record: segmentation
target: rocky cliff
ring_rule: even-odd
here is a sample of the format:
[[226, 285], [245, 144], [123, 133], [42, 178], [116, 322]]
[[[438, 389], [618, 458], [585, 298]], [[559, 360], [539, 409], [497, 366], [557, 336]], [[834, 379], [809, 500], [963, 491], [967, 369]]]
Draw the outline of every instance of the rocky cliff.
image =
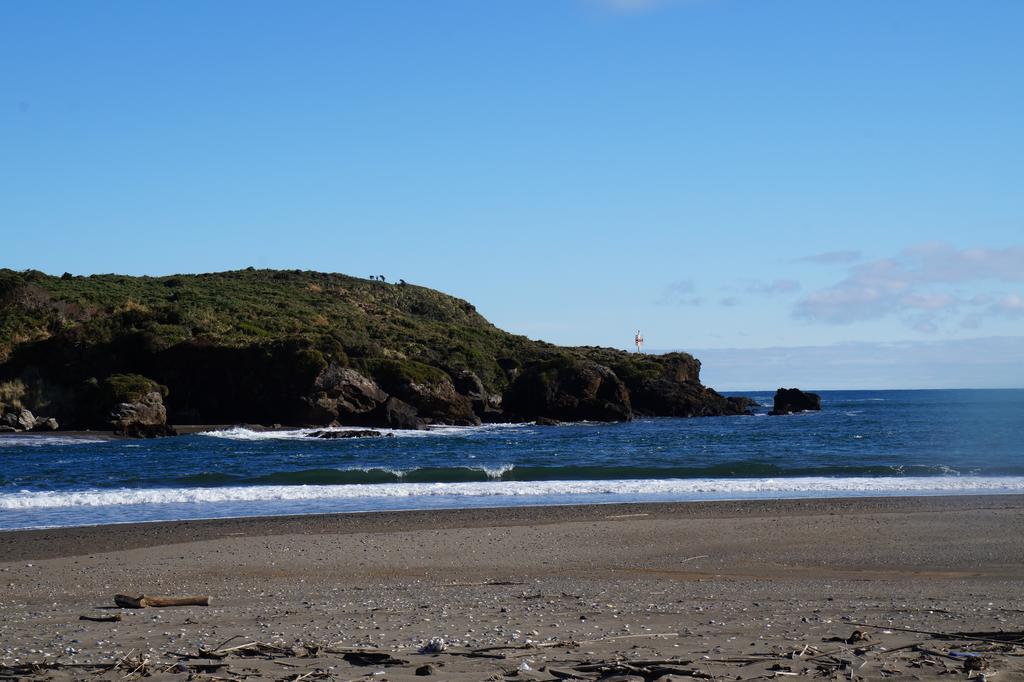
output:
[[422, 287], [315, 272], [252, 270], [166, 277], [74, 276], [0, 270], [0, 417], [25, 409], [54, 416], [63, 428], [113, 428], [141, 436], [168, 432], [158, 422], [185, 424], [251, 423], [305, 425], [346, 424], [416, 429], [432, 423], [458, 424], [535, 419], [620, 421], [639, 416], [696, 416], [742, 414], [746, 407], [700, 384], [700, 362], [685, 352], [654, 356], [593, 347], [560, 347], [507, 333], [491, 325], [468, 302]]

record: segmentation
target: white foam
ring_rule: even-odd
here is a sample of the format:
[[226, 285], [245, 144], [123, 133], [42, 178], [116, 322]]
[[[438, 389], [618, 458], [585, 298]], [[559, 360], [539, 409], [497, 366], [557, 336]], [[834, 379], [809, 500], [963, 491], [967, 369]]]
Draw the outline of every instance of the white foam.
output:
[[[310, 434], [320, 431], [331, 432], [339, 432], [365, 430], [365, 427], [330, 427], [270, 430], [256, 430], [240, 426], [236, 426], [227, 429], [202, 432], [195, 435], [240, 441], [250, 441], [310, 439]], [[508, 429], [520, 429], [529, 425], [523, 424], [500, 423], [477, 426], [433, 426], [425, 430], [406, 430], [382, 428], [371, 428], [384, 435], [391, 435], [401, 438], [415, 438], [445, 436], [462, 436]]]
[[[340, 468], [335, 468], [336, 471], [345, 472], [357, 471], [366, 473], [377, 472], [382, 472], [390, 474], [402, 480], [411, 473], [421, 470], [417, 468], [409, 469], [399, 469], [376, 465], [367, 465], [365, 466], [356, 466]], [[511, 471], [516, 468], [515, 464], [506, 463], [490, 466], [485, 465], [456, 467], [444, 467], [451, 469], [464, 469], [484, 473], [489, 479], [500, 480], [503, 474]]]
[[470, 469], [483, 470], [490, 479], [500, 480], [503, 474], [511, 471], [515, 468], [515, 464], [500, 464], [502, 465], [492, 466], [470, 467]]
[[7, 447], [44, 447], [74, 445], [108, 442], [107, 440], [82, 436], [61, 436], [32, 434], [34, 435], [5, 435], [0, 438], [0, 448]]
[[0, 510], [53, 509], [71, 507], [106, 507], [122, 505], [207, 504], [268, 501], [347, 500], [394, 498], [517, 498], [588, 495], [673, 497], [683, 499], [698, 499], [708, 497], [777, 497], [796, 496], [827, 497], [869, 495], [902, 495], [991, 493], [1024, 493], [1024, 477], [940, 476], [936, 477], [894, 477], [832, 478], [822, 477], [735, 479], [665, 479], [581, 481], [419, 483], [223, 487], [199, 488], [93, 490], [53, 492], [24, 491], [0, 494]]

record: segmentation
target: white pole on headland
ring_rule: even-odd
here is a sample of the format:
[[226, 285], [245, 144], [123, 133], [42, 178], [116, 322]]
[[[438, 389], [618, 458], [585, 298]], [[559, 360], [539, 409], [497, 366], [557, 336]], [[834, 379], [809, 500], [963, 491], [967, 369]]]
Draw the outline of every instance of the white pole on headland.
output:
[[640, 330], [637, 330], [635, 337], [635, 344], [637, 349], [637, 353], [642, 353], [642, 346], [644, 342], [643, 336], [641, 335]]

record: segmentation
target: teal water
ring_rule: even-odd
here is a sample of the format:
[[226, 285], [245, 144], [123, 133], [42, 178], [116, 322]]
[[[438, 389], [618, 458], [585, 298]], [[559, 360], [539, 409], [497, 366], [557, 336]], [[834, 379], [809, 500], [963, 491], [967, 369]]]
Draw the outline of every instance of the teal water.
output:
[[0, 437], [0, 528], [72, 525], [229, 516], [418, 508], [670, 500], [1024, 492], [1024, 390], [939, 390], [931, 391], [824, 391], [823, 412], [767, 417], [772, 393], [747, 393], [764, 404], [757, 415], [691, 419], [645, 419], [623, 424], [576, 424], [542, 428], [531, 424], [440, 428], [426, 432], [395, 432], [395, 438], [324, 440], [307, 437], [308, 430], [267, 433], [242, 429], [147, 441], [102, 441], [54, 436], [25, 435]]

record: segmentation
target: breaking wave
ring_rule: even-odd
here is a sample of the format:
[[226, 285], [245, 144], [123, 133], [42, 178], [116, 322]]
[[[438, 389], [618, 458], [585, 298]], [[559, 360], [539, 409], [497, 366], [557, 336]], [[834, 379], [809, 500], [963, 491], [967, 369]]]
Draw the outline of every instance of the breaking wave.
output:
[[191, 504], [328, 500], [379, 500], [385, 498], [538, 498], [586, 496], [607, 496], [609, 503], [621, 498], [653, 498], [686, 500], [773, 497], [831, 497], [877, 495], [896, 495], [1024, 493], [1024, 477], [933, 476], [929, 477], [859, 477], [841, 478], [819, 477], [736, 479], [674, 479], [543, 481], [500, 481], [441, 483], [394, 483], [327, 485], [273, 485], [64, 491], [0, 493], [0, 510], [20, 510], [71, 507], [96, 507], [130, 505]]
[[341, 469], [313, 469], [278, 472], [257, 476], [246, 477], [222, 473], [202, 473], [174, 479], [173, 483], [190, 486], [271, 485], [346, 485], [379, 484], [404, 482], [435, 483], [449, 483], [500, 480], [515, 468], [511, 463], [502, 465], [470, 467], [427, 467], [405, 470], [376, 467], [365, 467]]
[[[309, 440], [311, 434], [318, 431], [335, 432], [366, 430], [368, 427], [331, 427], [263, 430], [240, 426], [236, 426], [229, 428], [200, 432], [195, 435], [213, 438], [241, 441]], [[501, 423], [476, 426], [433, 426], [424, 430], [404, 430], [373, 427], [369, 429], [384, 435], [402, 438], [418, 438], [442, 436], [464, 436], [504, 430], [529, 428], [533, 423]]]
[[744, 479], [758, 477], [843, 478], [866, 477], [925, 477], [967, 475], [1024, 476], [1024, 467], [1000, 467], [999, 471], [961, 472], [944, 465], [905, 465], [788, 467], [759, 462], [729, 462], [699, 467], [629, 466], [589, 465], [545, 466], [505, 463], [464, 466], [427, 466], [405, 469], [382, 466], [365, 466], [342, 468], [312, 468], [252, 475], [225, 471], [196, 473], [184, 476], [149, 480], [149, 484], [180, 487], [208, 487], [254, 485], [347, 485], [405, 483], [459, 483], [497, 481], [508, 482], [587, 481], [630, 481], [650, 479]]
[[109, 442], [109, 439], [95, 438], [84, 436], [61, 436], [38, 434], [30, 435], [4, 435], [0, 440], [0, 448], [70, 446]]

